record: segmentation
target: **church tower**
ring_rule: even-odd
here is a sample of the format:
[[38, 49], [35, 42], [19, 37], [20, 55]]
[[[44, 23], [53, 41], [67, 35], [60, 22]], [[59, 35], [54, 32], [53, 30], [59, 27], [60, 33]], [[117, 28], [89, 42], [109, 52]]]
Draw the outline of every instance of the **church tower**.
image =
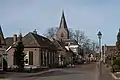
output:
[[57, 40], [61, 41], [62, 40], [69, 39], [69, 31], [67, 27], [67, 25], [64, 14], [64, 11], [62, 11], [62, 17], [61, 18], [59, 27], [57, 33]]

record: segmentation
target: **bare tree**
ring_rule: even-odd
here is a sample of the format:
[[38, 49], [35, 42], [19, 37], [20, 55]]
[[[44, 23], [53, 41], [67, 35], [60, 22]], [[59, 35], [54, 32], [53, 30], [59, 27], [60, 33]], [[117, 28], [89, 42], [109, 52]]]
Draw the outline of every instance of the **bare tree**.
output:
[[69, 28], [69, 37], [70, 39], [74, 39], [74, 30], [71, 28]]
[[76, 30], [74, 32], [74, 39], [82, 46], [83, 46], [87, 45], [90, 41], [91, 40], [86, 37], [88, 36], [85, 36], [84, 31]]
[[90, 43], [90, 48], [93, 53], [96, 52], [97, 52], [98, 48], [98, 44], [94, 41], [93, 41], [91, 42]]
[[55, 27], [47, 29], [47, 33], [43, 34], [47, 37], [55, 37], [58, 29], [58, 27]]
[[88, 52], [92, 49], [91, 48], [90, 44], [91, 46], [90, 39], [86, 39], [88, 38], [84, 39], [84, 41], [82, 45], [81, 45], [84, 50]]
[[[86, 37], [84, 31], [78, 30], [74, 30], [71, 28], [69, 28], [69, 37], [70, 39], [74, 39], [80, 44], [82, 48], [88, 51], [91, 51], [89, 50], [93, 51], [97, 51], [98, 45], [95, 41], [91, 41], [87, 36]], [[58, 27], [55, 27], [47, 29], [47, 33], [43, 34], [47, 37], [55, 37], [58, 29]]]
[[82, 41], [81, 40], [80, 36], [81, 38], [81, 31], [79, 30], [75, 30], [74, 35], [75, 40], [78, 42]]

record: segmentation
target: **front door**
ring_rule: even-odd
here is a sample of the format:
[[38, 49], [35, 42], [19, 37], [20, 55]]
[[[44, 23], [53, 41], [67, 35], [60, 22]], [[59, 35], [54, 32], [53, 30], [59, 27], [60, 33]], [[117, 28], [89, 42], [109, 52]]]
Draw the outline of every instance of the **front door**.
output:
[[3, 60], [3, 71], [7, 71], [7, 65], [8, 67], [7, 62], [4, 58]]

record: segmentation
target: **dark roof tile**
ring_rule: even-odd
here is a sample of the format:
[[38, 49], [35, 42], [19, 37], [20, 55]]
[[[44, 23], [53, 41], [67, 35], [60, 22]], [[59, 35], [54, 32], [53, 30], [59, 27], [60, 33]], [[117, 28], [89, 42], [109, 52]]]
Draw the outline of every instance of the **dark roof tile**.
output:
[[47, 47], [55, 49], [56, 48], [54, 44], [47, 38], [37, 34], [31, 33], [37, 41], [40, 46]]
[[[44, 37], [37, 34], [35, 34], [31, 32], [30, 32], [24, 36], [23, 39], [23, 43], [25, 47], [42, 47], [49, 48], [56, 49], [55, 45], [47, 38]], [[13, 45], [13, 37], [8, 37], [4, 40], [6, 40], [7, 45], [6, 49], [7, 48], [12, 45]], [[18, 40], [18, 39], [17, 38], [17, 40]]]

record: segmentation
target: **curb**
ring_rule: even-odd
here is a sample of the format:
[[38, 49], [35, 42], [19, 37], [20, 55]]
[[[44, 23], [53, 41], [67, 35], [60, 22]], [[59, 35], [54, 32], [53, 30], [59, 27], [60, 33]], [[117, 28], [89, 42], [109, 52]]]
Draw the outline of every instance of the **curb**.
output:
[[103, 66], [108, 73], [111, 77], [112, 78], [114, 78], [111, 80], [115, 79], [113, 80], [120, 80], [120, 78], [116, 78], [118, 77], [116, 76], [109, 70], [110, 69], [105, 66], [107, 65], [103, 65]]
[[[116, 80], [120, 80], [120, 76], [119, 78], [114, 75], [110, 70], [108, 70], [110, 75]], [[116, 72], [116, 73], [120, 73], [120, 72]], [[106, 66], [105, 67], [107, 70]]]
[[118, 78], [111, 72], [110, 71], [111, 70], [108, 70], [106, 66], [104, 66], [107, 70], [108, 71], [110, 72], [109, 73], [115, 80], [120, 79], [120, 78]]
[[42, 74], [53, 71], [57, 70], [61, 70], [59, 69], [51, 69], [46, 71], [35, 73], [36, 74], [31, 74], [24, 76], [20, 76], [23, 77], [32, 76], [40, 74]]
[[116, 73], [120, 73], [120, 72], [116, 72]]
[[[48, 70], [40, 72], [27, 74], [28, 73], [23, 74], [25, 73], [20, 73], [20, 76], [19, 73], [15, 75], [14, 74], [8, 77], [7, 76], [5, 80], [11, 78], [23, 78], [24, 77], [33, 76], [46, 73], [49, 72], [59, 70], [57, 69], [51, 69], [49, 70]], [[4, 80], [3, 78], [2, 80]], [[1, 79], [0, 78], [0, 80], [1, 80]]]
[[112, 73], [110, 73], [108, 74], [113, 75], [111, 76], [115, 79], [120, 79], [120, 78], [118, 78]]

